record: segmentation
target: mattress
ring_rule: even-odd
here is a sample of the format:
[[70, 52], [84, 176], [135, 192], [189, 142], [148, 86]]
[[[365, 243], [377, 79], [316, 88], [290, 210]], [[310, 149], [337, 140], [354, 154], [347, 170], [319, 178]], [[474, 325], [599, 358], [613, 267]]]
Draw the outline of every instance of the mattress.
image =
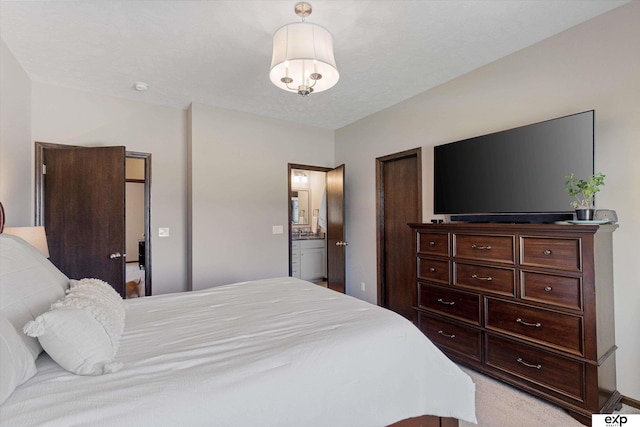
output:
[[428, 414], [475, 422], [475, 388], [470, 378], [445, 356], [411, 323], [393, 312], [301, 280], [286, 277], [237, 283], [199, 291], [126, 300], [127, 311], [125, 328], [115, 361], [124, 363], [120, 372], [94, 377], [74, 375], [63, 370], [44, 353], [37, 360], [38, 374], [17, 389], [0, 408], [0, 424], [10, 426], [48, 425], [53, 426], [177, 426], [385, 426], [402, 419]]

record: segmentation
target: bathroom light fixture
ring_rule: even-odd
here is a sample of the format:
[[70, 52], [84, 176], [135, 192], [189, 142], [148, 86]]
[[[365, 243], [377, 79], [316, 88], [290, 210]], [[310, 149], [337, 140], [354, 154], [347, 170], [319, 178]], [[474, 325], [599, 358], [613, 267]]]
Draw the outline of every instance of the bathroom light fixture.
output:
[[306, 174], [303, 172], [294, 172], [293, 181], [296, 184], [305, 184], [308, 182], [308, 178]]
[[333, 37], [327, 29], [316, 24], [305, 22], [305, 18], [311, 14], [312, 8], [308, 2], [300, 2], [295, 5], [295, 13], [302, 18], [302, 22], [291, 23], [279, 28], [273, 35], [273, 50], [271, 67], [269, 76], [273, 84], [282, 89], [295, 92], [305, 97], [314, 92], [320, 92], [331, 88], [339, 81], [339, 74], [335, 62], [333, 50]]

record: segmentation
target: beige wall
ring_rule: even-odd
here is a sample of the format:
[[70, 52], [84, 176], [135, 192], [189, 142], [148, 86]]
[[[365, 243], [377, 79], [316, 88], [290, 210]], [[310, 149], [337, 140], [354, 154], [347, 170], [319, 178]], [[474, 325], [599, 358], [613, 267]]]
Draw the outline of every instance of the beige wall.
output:
[[[160, 294], [187, 290], [187, 242], [186, 181], [187, 177], [186, 140], [186, 111], [47, 85], [33, 82], [32, 91], [31, 137], [33, 141], [40, 141], [74, 145], [93, 146], [123, 145], [130, 151], [152, 153], [152, 209], [151, 216], [152, 244], [153, 294]], [[158, 227], [170, 227], [170, 237], [158, 238]], [[33, 188], [31, 176], [25, 173], [21, 178]], [[32, 141], [28, 146], [32, 150]]]
[[[258, 278], [288, 275], [288, 196], [287, 191], [288, 163], [333, 167], [334, 157], [334, 131], [296, 124], [195, 104], [191, 107], [191, 158], [192, 261], [193, 289]], [[272, 234], [274, 224], [284, 228], [284, 234]]]
[[145, 159], [131, 158], [125, 158], [125, 178], [128, 180], [145, 180]]
[[[125, 187], [125, 215], [126, 259], [128, 263], [139, 261], [139, 241], [145, 239], [145, 213], [144, 209], [145, 205], [144, 194], [145, 184], [142, 182], [131, 182], [127, 181]], [[125, 158], [125, 176], [126, 180], [145, 180], [145, 159], [131, 158]]]
[[[621, 228], [614, 234], [616, 334], [619, 390], [627, 396], [640, 400], [640, 341], [638, 333], [640, 329], [640, 289], [638, 278], [640, 227], [640, 126], [640, 55], [637, 47], [640, 36], [640, 2], [633, 2], [609, 13], [465, 75], [337, 131], [336, 136], [336, 163], [346, 163], [348, 263], [347, 293], [374, 302], [376, 298], [375, 207], [375, 158], [415, 147], [423, 147], [423, 202], [424, 221], [433, 218], [432, 191], [433, 146], [508, 128], [591, 109], [596, 109], [596, 130], [595, 169], [606, 174], [606, 185], [598, 197], [597, 206], [617, 210]], [[361, 281], [367, 284], [367, 292], [361, 292], [358, 285]]]
[[0, 38], [0, 199], [6, 210], [7, 226], [26, 226], [33, 225], [34, 217], [32, 209], [33, 192], [30, 177], [32, 173], [32, 153], [30, 121], [31, 109], [31, 81], [4, 42]]
[[144, 183], [136, 182], [126, 182], [125, 187], [125, 215], [126, 259], [127, 263], [139, 261], [139, 241], [145, 239], [144, 218]]
[[[33, 204], [34, 184], [33, 175], [34, 141], [91, 146], [124, 145], [128, 150], [152, 153], [152, 210], [151, 223], [152, 231], [153, 293], [158, 294], [188, 290], [187, 270], [186, 153], [186, 111], [83, 92], [32, 82], [0, 39], [0, 153], [0, 200], [5, 206], [8, 226], [32, 225], [34, 220]], [[171, 227], [171, 237], [157, 238], [157, 227]]]

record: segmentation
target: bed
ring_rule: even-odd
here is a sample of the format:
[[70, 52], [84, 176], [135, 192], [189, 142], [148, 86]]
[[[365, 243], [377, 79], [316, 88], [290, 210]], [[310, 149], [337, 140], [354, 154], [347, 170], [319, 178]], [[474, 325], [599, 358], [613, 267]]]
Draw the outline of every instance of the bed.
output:
[[[475, 422], [475, 387], [470, 378], [442, 354], [415, 326], [397, 314], [371, 304], [295, 278], [282, 277], [231, 284], [198, 291], [120, 301], [125, 314], [118, 345], [104, 371], [80, 376], [61, 367], [55, 352], [45, 346], [46, 341], [20, 334], [25, 325], [33, 325], [50, 313], [49, 306], [68, 292], [69, 280], [33, 248], [17, 237], [0, 234], [0, 314], [14, 326], [19, 343], [3, 351], [12, 353], [19, 345], [28, 366], [30, 353], [35, 360], [35, 371], [27, 366], [15, 378], [15, 386], [0, 407], [0, 425], [17, 426], [45, 425], [50, 426], [176, 426], [323, 426], [457, 425], [457, 419]], [[9, 366], [3, 354], [3, 371]], [[84, 328], [86, 322], [76, 322], [78, 328]], [[38, 350], [40, 343], [47, 351]]]

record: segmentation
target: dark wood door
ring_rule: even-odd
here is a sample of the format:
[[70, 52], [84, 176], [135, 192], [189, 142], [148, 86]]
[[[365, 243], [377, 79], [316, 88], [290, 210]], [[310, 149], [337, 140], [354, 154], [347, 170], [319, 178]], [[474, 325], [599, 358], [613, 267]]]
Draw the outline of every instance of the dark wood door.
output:
[[421, 182], [421, 157], [419, 148], [377, 159], [377, 177], [378, 231], [377, 235], [378, 255], [378, 264], [379, 304], [411, 320], [415, 317], [414, 308], [417, 303], [417, 297], [415, 243], [415, 232], [406, 224], [422, 221]]
[[344, 293], [345, 291], [345, 252], [348, 244], [344, 239], [344, 174], [345, 168], [343, 164], [336, 168], [327, 172], [326, 177], [327, 227], [327, 286], [331, 289]]
[[44, 178], [44, 223], [47, 234], [51, 261], [71, 279], [96, 278], [106, 281], [124, 298], [125, 264], [125, 147], [103, 147], [84, 148], [44, 149], [44, 163], [46, 167], [46, 174]]

